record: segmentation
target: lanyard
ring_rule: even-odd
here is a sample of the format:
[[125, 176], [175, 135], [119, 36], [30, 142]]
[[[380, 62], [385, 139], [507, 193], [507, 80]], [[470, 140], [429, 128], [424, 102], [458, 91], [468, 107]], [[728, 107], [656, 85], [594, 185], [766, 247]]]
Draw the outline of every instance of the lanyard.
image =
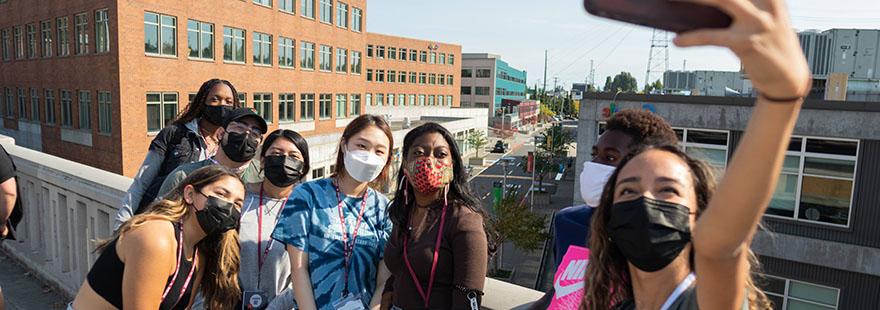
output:
[[[183, 225], [179, 223], [180, 229], [179, 236], [176, 267], [171, 280], [164, 291], [162, 297], [163, 302], [170, 291], [174, 284], [177, 278], [178, 274], [180, 270], [180, 260], [184, 257], [183, 246]], [[184, 295], [189, 285], [193, 275], [196, 267], [198, 263], [198, 249], [196, 248], [194, 253], [192, 266], [176, 301], [172, 308], [178, 304], [180, 300]]]
[[[257, 252], [258, 270], [257, 289], [259, 290], [261, 283], [262, 268], [267, 257], [275, 241], [274, 238], [270, 240], [268, 245], [264, 251], [262, 249], [262, 226], [263, 208], [264, 204], [263, 201], [264, 193], [262, 184], [261, 183], [258, 208], [257, 213]], [[278, 221], [280, 220], [280, 216], [276, 215], [275, 223], [272, 227], [277, 226]], [[284, 201], [285, 202], [290, 198], [290, 193]], [[276, 203], [276, 210], [278, 209]]]
[[350, 261], [352, 256], [360, 226], [362, 222], [363, 217], [369, 192], [369, 189], [366, 189], [363, 198], [355, 227], [351, 237], [351, 243], [349, 244], [348, 232], [342, 205], [343, 207], [344, 202], [341, 195], [338, 184], [334, 181], [334, 187], [336, 191], [336, 197], [338, 202], [337, 207], [340, 219], [340, 224], [342, 231], [343, 252], [344, 260], [344, 280], [343, 297], [347, 296], [349, 292], [348, 287], [348, 280]]
[[448, 206], [444, 198], [444, 204], [441, 213], [440, 223], [438, 228], [438, 232], [434, 248], [432, 265], [427, 288], [427, 291], [424, 290], [419, 280], [412, 267], [407, 254], [408, 237], [404, 238], [403, 247], [404, 252], [403, 255], [405, 264], [416, 287], [424, 302], [425, 308], [429, 307], [429, 301], [436, 273], [436, 269], [438, 261], [439, 250], [442, 238], [446, 216], [447, 206]]
[[689, 288], [696, 279], [695, 275], [692, 271], [676, 288], [672, 293], [667, 299], [660, 309], [663, 310], [668, 310], [671, 306], [680, 296], [687, 288]]

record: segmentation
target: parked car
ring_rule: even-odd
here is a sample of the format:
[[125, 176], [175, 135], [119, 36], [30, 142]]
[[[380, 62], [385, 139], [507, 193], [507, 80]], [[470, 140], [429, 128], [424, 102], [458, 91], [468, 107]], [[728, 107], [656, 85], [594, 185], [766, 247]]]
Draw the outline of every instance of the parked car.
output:
[[505, 153], [507, 149], [507, 145], [501, 140], [497, 140], [492, 151], [490, 152], [495, 153]]

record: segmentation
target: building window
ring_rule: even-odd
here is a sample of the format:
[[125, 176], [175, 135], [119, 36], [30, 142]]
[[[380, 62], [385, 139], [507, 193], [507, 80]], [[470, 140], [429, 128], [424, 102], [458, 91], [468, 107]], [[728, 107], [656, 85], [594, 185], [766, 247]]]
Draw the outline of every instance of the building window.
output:
[[69, 39], [69, 34], [68, 27], [69, 17], [61, 17], [56, 20], [58, 43], [58, 56], [67, 56], [70, 54]]
[[337, 94], [336, 97], [336, 118], [339, 119], [345, 118], [348, 104], [348, 99], [346, 94]]
[[476, 77], [479, 78], [491, 78], [491, 69], [477, 69], [476, 72]]
[[417, 61], [418, 57], [418, 51], [414, 50], [411, 50], [410, 53], [410, 61], [414, 61], [413, 62]]
[[425, 105], [426, 97], [425, 95], [419, 95], [418, 97], [419, 101], [418, 104], [419, 106], [423, 106]]
[[45, 89], [45, 123], [50, 124], [55, 124], [56, 120], [55, 107], [55, 96], [53, 91], [49, 89]]
[[431, 52], [430, 54], [429, 63], [431, 64], [435, 64], [437, 59], [437, 53], [435, 52]]
[[30, 116], [32, 121], [39, 122], [40, 114], [39, 112], [40, 108], [40, 103], [38, 91], [36, 88], [31, 88], [30, 93], [31, 91], [31, 111]]
[[836, 288], [830, 287], [799, 281], [767, 275], [762, 288], [773, 304], [775, 309], [812, 309], [821, 310], [826, 309], [831, 310], [838, 309], [840, 290]]
[[367, 69], [366, 72], [366, 81], [370, 82], [373, 81], [373, 69]]
[[379, 82], [384, 82], [385, 80], [385, 71], [383, 70], [377, 70], [376, 73], [376, 81]]
[[253, 63], [259, 65], [272, 66], [272, 36], [268, 34], [257, 32], [253, 32]]
[[145, 54], [169, 56], [177, 56], [176, 45], [176, 17], [147, 12], [144, 13], [145, 48]]
[[303, 121], [309, 120], [308, 121], [314, 120], [314, 114], [315, 94], [301, 94], [300, 99], [300, 120]]
[[318, 0], [320, 1], [319, 5], [319, 9], [320, 21], [326, 23], [332, 23], [332, 0]]
[[337, 2], [337, 3], [336, 25], [339, 27], [346, 28], [348, 27], [348, 5], [344, 3], [340, 2]]
[[472, 87], [468, 86], [461, 86], [461, 95], [471, 95], [472, 91]]
[[384, 59], [385, 57], [385, 46], [377, 46], [376, 48], [377, 54], [377, 58]]
[[344, 73], [348, 71], [348, 65], [347, 60], [348, 56], [347, 54], [347, 50], [342, 48], [337, 48], [336, 51], [336, 72], [342, 72]]
[[409, 83], [410, 83], [414, 84], [418, 82], [417, 81], [416, 72], [410, 72], [409, 75]]
[[728, 142], [729, 133], [726, 131], [718, 131], [687, 129], [675, 129], [676, 133], [680, 136], [685, 152], [694, 157], [704, 160], [713, 167], [719, 180], [725, 169], [727, 164]]
[[13, 29], [14, 33], [13, 38], [14, 36], [13, 43], [15, 51], [15, 59], [24, 59], [25, 57], [24, 32], [23, 26], [18, 26]]
[[350, 117], [354, 117], [355, 116], [360, 115], [361, 107], [361, 95], [359, 94], [351, 94], [350, 107], [349, 113]]
[[435, 73], [431, 73], [429, 76], [429, 84], [431, 85], [435, 85], [437, 82], [437, 75]]
[[451, 107], [453, 106], [453, 96], [449, 95], [447, 95], [446, 98], [446, 106]]
[[240, 105], [246, 107], [247, 105], [247, 93], [239, 92], [238, 95]]
[[792, 137], [778, 184], [766, 214], [781, 217], [803, 221], [845, 226], [849, 226], [849, 221], [856, 170], [857, 154], [859, 145], [859, 141], [801, 137]]
[[11, 54], [12, 54], [9, 41], [10, 41], [9, 29], [2, 29], [0, 32], [0, 45], [0, 49], [2, 49], [2, 56], [4, 61], [8, 61], [11, 60]]
[[373, 106], [372, 95], [368, 93], [366, 95], [366, 100], [365, 104], [368, 106]]
[[433, 95], [428, 95], [428, 105], [430, 106], [434, 106], [435, 104], [435, 96]]
[[444, 74], [440, 74], [438, 77], [438, 84], [441, 85], [446, 85], [446, 79]]
[[454, 54], [449, 54], [448, 59], [448, 64], [450, 65], [454, 65]]
[[272, 6], [272, 0], [253, 0], [254, 3], [260, 5], [270, 7]]
[[240, 63], [245, 63], [245, 30], [236, 28], [224, 27], [224, 32], [223, 36], [224, 44], [224, 61]]
[[385, 95], [380, 93], [376, 94], [375, 95], [375, 101], [376, 99], [375, 105], [377, 106], [381, 106], [385, 105]]
[[372, 45], [367, 45], [367, 50], [366, 48], [367, 53], [367, 57], [370, 58], [374, 57], [374, 51], [375, 47]]
[[426, 63], [427, 61], [427, 52], [425, 51], [419, 51], [419, 61], [423, 63]]
[[398, 59], [397, 58], [397, 48], [393, 47], [388, 47], [388, 58], [394, 60]]
[[426, 84], [427, 82], [427, 74], [425, 73], [419, 73], [419, 84]]
[[490, 88], [491, 87], [479, 87], [479, 86], [474, 88], [474, 93], [475, 95], [486, 96], [491, 95]]
[[462, 78], [472, 78], [473, 76], [473, 70], [471, 69], [461, 69], [461, 74]]
[[272, 93], [254, 93], [253, 96], [253, 105], [258, 115], [260, 115], [266, 122], [270, 124], [273, 122], [272, 103]]
[[[41, 47], [42, 57], [47, 58], [52, 56], [53, 49], [52, 44], [52, 35], [53, 31], [51, 23], [51, 20], [41, 22]], [[6, 38], [3, 39], [4, 51], [4, 59], [6, 54]], [[4, 37], [6, 36], [5, 30], [4, 32]]]
[[403, 61], [406, 61], [407, 59], [407, 49], [401, 48], [399, 52], [399, 59]]
[[18, 98], [19, 120], [24, 120], [28, 119], [27, 115], [26, 104], [27, 99], [26, 94], [26, 90], [23, 88], [18, 88]]
[[354, 74], [361, 74], [362, 70], [361, 69], [361, 52], [356, 51], [352, 51], [351, 54], [351, 73]]
[[76, 55], [83, 55], [88, 54], [89, 50], [88, 29], [89, 20], [88, 19], [88, 14], [84, 13], [75, 15], [75, 26], [76, 48]]
[[352, 7], [352, 30], [358, 32], [362, 31], [362, 11], [360, 8]]
[[279, 94], [279, 122], [290, 122], [294, 121], [295, 111], [295, 95], [290, 93], [288, 94]]
[[454, 85], [453, 76], [454, 75], [448, 75], [447, 78], [447, 85]]
[[301, 60], [300, 68], [310, 70], [314, 70], [315, 44], [310, 42], [302, 42], [301, 45], [300, 62]]
[[78, 100], [79, 122], [79, 129], [91, 129], [90, 113], [91, 95], [90, 91], [84, 90], [80, 90], [78, 94]]
[[295, 65], [295, 56], [294, 52], [295, 48], [295, 41], [292, 39], [284, 37], [279, 37], [279, 48], [278, 57], [279, 67], [288, 68], [293, 68]]
[[279, 8], [281, 11], [293, 14], [295, 13], [295, 10], [294, 5], [295, 1], [293, 0], [279, 0]]
[[198, 21], [189, 20], [187, 29], [188, 35], [189, 58], [212, 60], [214, 59], [214, 25], [210, 23], [206, 23]]
[[96, 52], [100, 54], [109, 52], [110, 50], [109, 18], [108, 9], [104, 9], [96, 11], [95, 16]]
[[441, 53], [439, 56], [439, 63], [442, 64], [446, 64], [446, 55], [445, 53]]
[[324, 178], [325, 173], [325, 169], [326, 168], [322, 167], [320, 168], [319, 168], [312, 170], [312, 180], [320, 179]]
[[60, 90], [61, 112], [61, 125], [64, 127], [73, 127], [72, 114], [72, 95], [70, 91], [64, 90]]
[[405, 101], [406, 97], [404, 94], [399, 94], [397, 99], [398, 103], [400, 106], [404, 106], [405, 105]]
[[27, 38], [27, 54], [28, 58], [32, 59], [37, 58], [37, 35], [36, 24], [29, 24], [26, 26], [27, 32], [26, 34]]
[[327, 119], [331, 118], [332, 114], [332, 94], [319, 94], [319, 110], [320, 116], [319, 114], [320, 119]]
[[407, 73], [408, 72], [400, 71], [398, 77], [398, 82], [402, 83], [406, 83]]
[[332, 70], [332, 66], [331, 59], [332, 49], [330, 46], [322, 45], [321, 44], [320, 49], [319, 70], [329, 72]]
[[301, 12], [302, 16], [307, 18], [314, 19], [315, 15], [315, 10], [314, 6], [315, 4], [314, 0], [301, 0]]
[[111, 124], [112, 117], [111, 102], [111, 93], [106, 91], [98, 91], [98, 105], [99, 133], [110, 134], [112, 129]]
[[177, 93], [146, 93], [147, 113], [147, 126], [148, 132], [158, 132], [167, 125], [171, 124], [177, 113], [178, 95]]
[[408, 97], [408, 101], [407, 105], [413, 106], [416, 105], [415, 95], [411, 94]]
[[396, 82], [396, 78], [397, 74], [396, 71], [392, 70], [389, 70], [388, 73], [388, 81], [389, 83], [393, 83]]

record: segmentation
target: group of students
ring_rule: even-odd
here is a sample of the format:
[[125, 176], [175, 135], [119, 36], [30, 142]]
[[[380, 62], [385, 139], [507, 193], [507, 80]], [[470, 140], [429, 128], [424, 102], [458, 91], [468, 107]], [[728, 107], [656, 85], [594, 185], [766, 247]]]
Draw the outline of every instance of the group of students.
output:
[[249, 108], [241, 107], [235, 88], [229, 81], [215, 79], [207, 81], [177, 119], [157, 134], [115, 218], [113, 237], [98, 245], [99, 256], [69, 309], [364, 309], [463, 308], [480, 307], [489, 251], [481, 204], [470, 191], [461, 154], [450, 131], [433, 122], [412, 129], [403, 140], [402, 163], [392, 201], [377, 190], [389, 186], [394, 141], [390, 127], [383, 117], [365, 114], [355, 119], [343, 130], [332, 177], [303, 183], [311, 168], [307, 141], [295, 131], [280, 129], [267, 134], [267, 122]]
[[[452, 135], [440, 125], [429, 123], [413, 129], [404, 137], [401, 163], [391, 201], [375, 189], [388, 186], [394, 138], [384, 118], [365, 114], [353, 120], [343, 131], [332, 177], [303, 183], [310, 162], [308, 146], [299, 133], [280, 129], [266, 135], [266, 122], [250, 109], [242, 108], [232, 83], [213, 79], [207, 82], [179, 118], [156, 136], [118, 214], [114, 236], [97, 247], [101, 253], [69, 309], [238, 309], [479, 309], [490, 248], [481, 204], [470, 192], [461, 155]], [[709, 167], [680, 150], [674, 131], [661, 118], [646, 112], [624, 111], [614, 116], [593, 151], [593, 160], [585, 165], [580, 191], [588, 205], [564, 210], [557, 219], [561, 231], [575, 231], [557, 237], [557, 255], [571, 244], [590, 247], [582, 309], [768, 309], [769, 301], [753, 280], [754, 256], [748, 247], [771, 196], [801, 104], [810, 87], [809, 72], [781, 0], [699, 0], [727, 11], [735, 20], [729, 29], [699, 31], [678, 36], [675, 41], [679, 46], [714, 45], [730, 48], [741, 60], [755, 87], [760, 91], [752, 118], [719, 186]]]

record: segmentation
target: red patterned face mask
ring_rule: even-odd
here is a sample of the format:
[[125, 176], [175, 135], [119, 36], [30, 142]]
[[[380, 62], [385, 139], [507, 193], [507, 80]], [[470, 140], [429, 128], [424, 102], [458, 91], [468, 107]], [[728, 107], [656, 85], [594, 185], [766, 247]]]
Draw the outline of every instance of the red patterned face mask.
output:
[[438, 190], [451, 182], [453, 176], [452, 165], [440, 161], [429, 157], [421, 157], [407, 163], [404, 169], [405, 174], [410, 183], [418, 193], [430, 193]]

